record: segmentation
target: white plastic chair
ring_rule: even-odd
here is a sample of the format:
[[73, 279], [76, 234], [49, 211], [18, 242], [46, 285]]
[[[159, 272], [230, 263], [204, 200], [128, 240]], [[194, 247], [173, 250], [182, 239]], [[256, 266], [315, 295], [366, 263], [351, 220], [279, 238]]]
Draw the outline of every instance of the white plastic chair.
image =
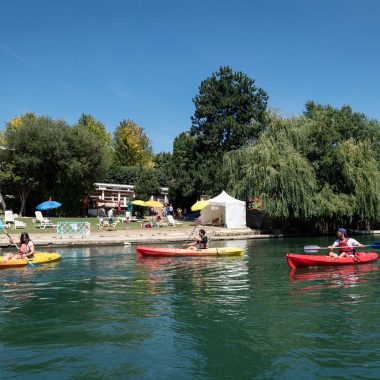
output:
[[178, 221], [174, 219], [172, 215], [167, 215], [168, 223], [170, 225], [175, 226], [179, 226], [183, 224], [183, 223]]
[[52, 221], [46, 218], [44, 218], [41, 211], [35, 211], [35, 213], [36, 219], [33, 219], [33, 223], [35, 224], [35, 227], [39, 227], [42, 229], [46, 228], [47, 227], [53, 227], [57, 226], [53, 224]]
[[7, 228], [11, 227], [15, 228], [15, 222], [12, 210], [8, 210], [4, 212], [4, 223]]

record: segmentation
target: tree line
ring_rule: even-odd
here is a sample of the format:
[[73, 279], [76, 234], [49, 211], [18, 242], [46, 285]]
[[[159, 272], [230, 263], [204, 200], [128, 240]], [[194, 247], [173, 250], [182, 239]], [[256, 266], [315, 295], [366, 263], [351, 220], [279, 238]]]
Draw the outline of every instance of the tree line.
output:
[[77, 208], [77, 204], [92, 188], [94, 182], [106, 182], [135, 185], [137, 196], [143, 199], [159, 193], [162, 186], [168, 186], [170, 199], [176, 207], [189, 208], [203, 193], [214, 197], [223, 189], [239, 199], [256, 198], [262, 201], [263, 211], [272, 223], [291, 230], [306, 228], [310, 231], [327, 231], [341, 224], [355, 228], [373, 228], [380, 221], [380, 191], [378, 183], [380, 146], [379, 123], [345, 106], [337, 108], [308, 101], [302, 115], [287, 118], [268, 110], [268, 94], [243, 72], [237, 72], [228, 67], [222, 67], [201, 83], [193, 101], [195, 109], [189, 130], [182, 132], [173, 140], [173, 152], [153, 153], [150, 140], [143, 129], [130, 119], [121, 121], [113, 134], [108, 133], [104, 125], [90, 115], [82, 115], [75, 125], [69, 126], [66, 122], [32, 114], [21, 115], [6, 124], [2, 137], [3, 145], [9, 149], [1, 150], [0, 184], [2, 192], [5, 188], [17, 189], [21, 202], [21, 209], [25, 209], [27, 196], [44, 199], [52, 195]]

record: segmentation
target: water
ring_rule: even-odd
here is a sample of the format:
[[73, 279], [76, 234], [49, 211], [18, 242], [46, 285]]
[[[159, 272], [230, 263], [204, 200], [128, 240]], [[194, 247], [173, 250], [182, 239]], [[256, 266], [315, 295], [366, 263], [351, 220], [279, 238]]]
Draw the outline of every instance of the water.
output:
[[380, 379], [380, 308], [378, 264], [333, 269], [290, 271], [283, 259], [284, 252], [301, 252], [304, 244], [326, 245], [331, 242], [323, 239], [282, 239], [278, 240], [247, 240], [212, 243], [216, 246], [233, 245], [243, 246], [246, 250], [244, 258], [210, 258], [136, 259], [134, 246], [56, 249], [62, 256], [62, 262], [34, 268], [8, 269], [0, 271], [0, 331], [1, 379], [251, 379]]

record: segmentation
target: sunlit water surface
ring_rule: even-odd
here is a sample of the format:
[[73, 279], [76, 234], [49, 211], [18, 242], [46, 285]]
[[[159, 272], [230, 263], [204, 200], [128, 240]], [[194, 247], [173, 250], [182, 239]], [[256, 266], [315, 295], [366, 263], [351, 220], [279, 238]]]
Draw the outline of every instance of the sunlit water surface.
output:
[[379, 272], [377, 263], [360, 266], [290, 271], [283, 259], [285, 252], [301, 252], [306, 244], [326, 245], [329, 241], [322, 239], [243, 240], [227, 242], [215, 242], [213, 246], [236, 245], [246, 248], [243, 258], [187, 258], [137, 259], [134, 246], [58, 249], [62, 256], [61, 262], [34, 268], [5, 269], [0, 271], [0, 331], [1, 379], [264, 379], [380, 379], [380, 319]]

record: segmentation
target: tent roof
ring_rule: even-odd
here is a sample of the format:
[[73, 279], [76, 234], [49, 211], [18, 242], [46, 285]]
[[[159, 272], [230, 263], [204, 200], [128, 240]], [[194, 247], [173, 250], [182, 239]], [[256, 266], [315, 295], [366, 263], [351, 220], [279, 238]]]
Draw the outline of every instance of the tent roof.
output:
[[224, 191], [222, 191], [219, 195], [211, 199], [209, 199], [209, 203], [212, 205], [217, 206], [224, 206], [227, 204], [244, 204], [245, 206], [245, 202], [234, 198], [228, 194]]

